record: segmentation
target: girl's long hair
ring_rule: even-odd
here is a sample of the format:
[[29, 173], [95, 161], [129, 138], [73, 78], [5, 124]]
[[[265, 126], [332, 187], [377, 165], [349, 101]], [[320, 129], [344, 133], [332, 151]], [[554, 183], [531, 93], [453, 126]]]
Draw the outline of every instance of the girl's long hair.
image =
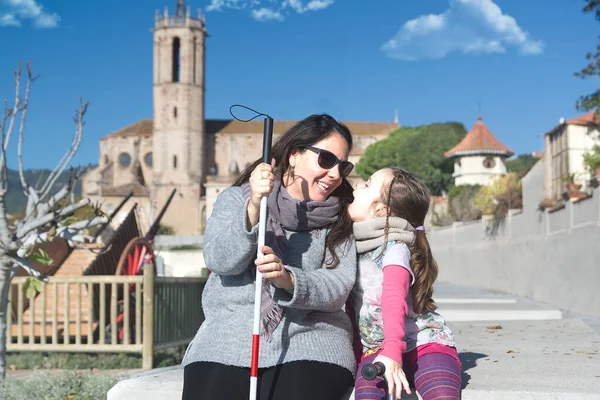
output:
[[[311, 146], [333, 134], [338, 134], [346, 140], [349, 153], [353, 144], [351, 132], [346, 126], [327, 114], [314, 114], [300, 121], [281, 136], [274, 144], [272, 148], [272, 158], [276, 159], [277, 177], [284, 184], [283, 176], [290, 171], [289, 158], [293, 150], [306, 151], [305, 146]], [[331, 195], [339, 197], [340, 203], [340, 209], [337, 220], [333, 225], [331, 230], [327, 237], [326, 245], [332, 257], [331, 262], [328, 261], [327, 268], [335, 268], [339, 263], [339, 257], [335, 251], [335, 247], [347, 240], [352, 234], [352, 222], [347, 212], [348, 205], [353, 201], [352, 186], [344, 177], [341, 184]], [[263, 159], [258, 159], [242, 171], [240, 175], [233, 184], [233, 186], [240, 186], [248, 181], [253, 170], [261, 163]]]
[[[390, 168], [393, 174], [389, 184], [383, 190], [382, 197], [387, 207], [387, 212], [385, 228], [385, 243], [387, 238], [390, 217], [399, 217], [405, 219], [415, 228], [423, 226], [429, 208], [430, 198], [429, 190], [413, 173], [397, 168]], [[411, 288], [411, 292], [413, 299], [413, 309], [418, 314], [435, 311], [437, 307], [432, 299], [433, 293], [433, 285], [438, 275], [438, 266], [432, 254], [431, 249], [424, 230], [415, 230], [415, 242], [410, 246], [411, 256], [411, 266], [415, 279], [414, 283]]]

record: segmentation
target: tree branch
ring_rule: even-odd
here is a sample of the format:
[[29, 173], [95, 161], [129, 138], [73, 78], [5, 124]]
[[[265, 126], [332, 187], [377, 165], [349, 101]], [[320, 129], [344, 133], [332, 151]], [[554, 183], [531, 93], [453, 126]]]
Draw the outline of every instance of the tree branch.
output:
[[11, 232], [8, 226], [8, 222], [7, 215], [4, 202], [4, 196], [0, 196], [0, 242], [7, 245], [10, 241]]
[[28, 61], [26, 65], [28, 74], [24, 98], [21, 114], [21, 120], [19, 130], [18, 155], [19, 174], [21, 182], [24, 192], [27, 192], [28, 185], [25, 179], [23, 163], [22, 158], [22, 148], [24, 140], [24, 132], [26, 117], [28, 109], [28, 104], [29, 100], [30, 90], [32, 82], [38, 78], [38, 76], [33, 77], [32, 66], [31, 61]]
[[61, 210], [56, 213], [55, 212], [51, 212], [41, 217], [39, 217], [22, 225], [17, 231], [14, 237], [18, 240], [23, 238], [32, 231], [42, 227], [47, 224], [55, 220], [59, 217], [64, 217], [74, 213], [78, 209], [87, 205], [91, 203], [89, 199], [84, 199], [79, 202], [65, 207]]
[[19, 60], [17, 70], [15, 70], [13, 74], [15, 83], [15, 98], [14, 105], [10, 110], [10, 122], [8, 128], [6, 132], [5, 140], [3, 142], [3, 148], [2, 157], [5, 157], [7, 151], [14, 126], [14, 122], [16, 115], [20, 109], [21, 103], [20, 93], [21, 73], [21, 63]]
[[70, 162], [77, 151], [81, 143], [83, 128], [85, 124], [84, 117], [87, 111], [89, 105], [89, 101], [84, 103], [82, 98], [80, 98], [80, 105], [73, 119], [74, 119], [76, 126], [76, 131], [71, 145], [63, 157], [47, 179], [41, 190], [40, 189], [41, 194], [40, 198], [45, 199], [49, 194], [53, 186], [60, 175]]
[[10, 258], [17, 264], [27, 271], [29, 275], [33, 276], [45, 282], [49, 281], [47, 275], [43, 273], [37, 269], [26, 259], [15, 254], [6, 254]]

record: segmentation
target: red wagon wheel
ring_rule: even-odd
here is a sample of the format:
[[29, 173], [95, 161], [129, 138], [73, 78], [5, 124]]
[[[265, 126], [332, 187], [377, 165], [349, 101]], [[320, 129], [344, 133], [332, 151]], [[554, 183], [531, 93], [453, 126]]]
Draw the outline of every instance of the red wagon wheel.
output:
[[[130, 240], [125, 247], [121, 255], [116, 268], [115, 275], [142, 275], [145, 265], [151, 262], [154, 262], [155, 258], [152, 245], [145, 239], [141, 237], [137, 237]], [[156, 275], [156, 267], [154, 270], [154, 275]]]
[[[115, 275], [126, 275], [130, 276], [143, 274], [144, 269], [147, 264], [154, 261], [155, 257], [151, 243], [142, 237], [137, 237], [130, 240], [125, 247], [118, 261]], [[129, 337], [133, 338], [135, 333], [134, 329], [136, 324], [135, 317], [135, 302], [142, 300], [136, 298], [136, 284], [130, 283], [129, 285], [125, 284], [122, 290], [118, 290], [117, 315], [117, 339], [119, 343], [123, 343], [126, 328], [130, 331]], [[130, 317], [128, 327], [125, 327], [124, 314], [125, 307], [123, 290], [128, 290], [130, 292], [129, 311]], [[106, 337], [110, 342], [111, 338], [112, 326], [109, 323], [106, 327]], [[154, 275], [156, 275], [156, 269], [154, 269]]]

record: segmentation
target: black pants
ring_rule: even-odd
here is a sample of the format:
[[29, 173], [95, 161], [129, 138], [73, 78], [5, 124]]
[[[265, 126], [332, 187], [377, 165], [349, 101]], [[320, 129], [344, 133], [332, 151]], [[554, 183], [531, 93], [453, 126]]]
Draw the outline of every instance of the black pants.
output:
[[[258, 378], [258, 400], [340, 400], [354, 384], [352, 374], [344, 368], [333, 364], [310, 361], [295, 361], [272, 367], [259, 369]], [[247, 400], [249, 396], [250, 380], [249, 368], [243, 368], [208, 362], [196, 362], [185, 366], [184, 374], [183, 400]]]

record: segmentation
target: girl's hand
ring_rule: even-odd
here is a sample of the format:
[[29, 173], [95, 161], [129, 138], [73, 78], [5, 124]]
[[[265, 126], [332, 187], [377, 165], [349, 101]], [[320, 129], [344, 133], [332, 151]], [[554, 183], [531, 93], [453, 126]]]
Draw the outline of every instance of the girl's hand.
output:
[[395, 394], [396, 398], [401, 399], [403, 387], [407, 394], [412, 394], [406, 377], [401, 364], [386, 356], [379, 355], [374, 359], [373, 363], [380, 362], [385, 365], [385, 376], [388, 386], [389, 394]]
[[250, 199], [247, 211], [248, 222], [250, 227], [254, 226], [258, 222], [260, 210], [260, 202], [262, 197], [271, 193], [273, 189], [275, 176], [273, 172], [275, 164], [275, 160], [273, 159], [270, 165], [266, 163], [262, 163], [258, 164], [251, 174], [249, 179], [250, 193]]
[[264, 256], [255, 260], [258, 271], [262, 273], [263, 277], [270, 280], [275, 286], [282, 289], [293, 290], [294, 286], [293, 278], [290, 272], [284, 268], [282, 261], [277, 257], [269, 246], [262, 246], [261, 251], [263, 252]]

